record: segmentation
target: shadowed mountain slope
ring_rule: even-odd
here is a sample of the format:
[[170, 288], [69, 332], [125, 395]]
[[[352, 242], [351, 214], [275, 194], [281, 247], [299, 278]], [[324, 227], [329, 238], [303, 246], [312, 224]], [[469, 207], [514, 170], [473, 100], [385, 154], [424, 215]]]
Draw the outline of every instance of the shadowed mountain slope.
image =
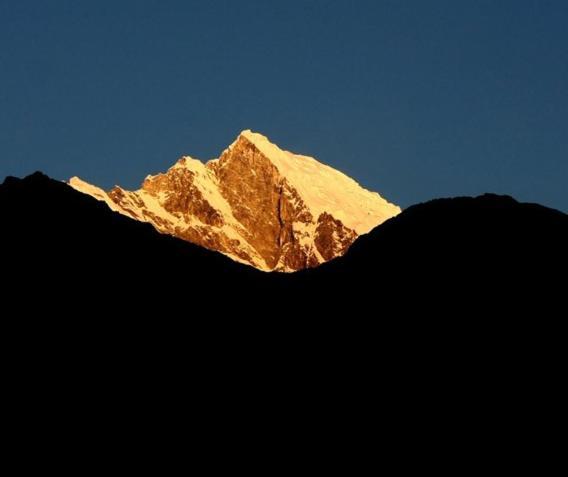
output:
[[[8, 178], [0, 188], [0, 257], [2, 278], [3, 328], [6, 338], [8, 397], [22, 433], [37, 422], [45, 429], [65, 429], [79, 420], [93, 438], [114, 442], [108, 431], [119, 422], [129, 429], [133, 445], [144, 435], [139, 429], [161, 427], [147, 419], [149, 409], [157, 410], [161, 421], [175, 422], [191, 406], [191, 427], [206, 436], [228, 426], [239, 430], [265, 426], [268, 418], [284, 439], [311, 423], [322, 446], [337, 445], [359, 451], [368, 443], [369, 426], [382, 429], [389, 441], [404, 442], [410, 431], [420, 450], [412, 452], [421, 463], [440, 449], [462, 464], [472, 457], [491, 461], [491, 451], [479, 458], [478, 444], [497, 450], [509, 464], [516, 454], [556, 446], [545, 423], [554, 422], [566, 402], [562, 387], [568, 228], [568, 217], [560, 212], [498, 196], [436, 200], [412, 207], [358, 239], [345, 256], [311, 270], [289, 274], [264, 273], [219, 254], [159, 233], [153, 227], [111, 211], [105, 204], [38, 173], [23, 179]], [[404, 459], [408, 447], [392, 449]], [[122, 433], [114, 443], [122, 449]]]
[[315, 281], [327, 281], [326, 287], [339, 283], [354, 289], [368, 289], [380, 284], [404, 290], [411, 296], [413, 292], [432, 291], [438, 296], [450, 291], [474, 295], [480, 290], [507, 291], [507, 287], [516, 286], [536, 292], [549, 285], [551, 291], [565, 282], [568, 259], [568, 215], [536, 204], [520, 203], [508, 196], [486, 194], [475, 198], [439, 199], [413, 206], [358, 239], [343, 258], [339, 258], [312, 271], [302, 272], [303, 276]]
[[405, 304], [412, 295], [443, 306], [460, 298], [472, 300], [474, 305], [493, 299], [503, 303], [514, 290], [529, 292], [511, 304], [558, 289], [566, 280], [568, 229], [568, 215], [534, 204], [522, 204], [509, 197], [488, 194], [475, 198], [438, 199], [411, 207], [357, 240], [345, 255], [317, 268], [291, 274], [265, 273], [235, 262], [223, 255], [157, 232], [154, 228], [111, 211], [104, 204], [40, 173], [36, 173], [24, 179], [8, 178], [0, 188], [1, 246], [4, 275], [10, 273], [9, 287], [16, 292], [32, 291], [48, 298], [83, 297], [94, 306], [115, 300], [127, 307], [169, 307], [209, 303], [218, 309], [245, 310], [251, 314], [270, 312], [261, 302], [283, 303], [279, 310], [334, 310], [337, 305], [355, 308], [371, 306], [381, 316], [399, 299]]
[[[55, 181], [40, 173], [35, 173], [23, 179], [7, 178], [0, 188], [0, 214], [2, 218], [2, 258], [16, 269], [20, 265], [29, 267], [27, 278], [33, 279], [37, 274], [46, 275], [50, 272], [44, 266], [57, 266], [59, 271], [74, 275], [79, 279], [91, 280], [95, 276], [100, 280], [100, 286], [111, 290], [120, 286], [121, 282], [132, 285], [139, 284], [141, 290], [151, 288], [153, 281], [168, 282], [168, 276], [150, 276], [150, 272], [170, 271], [174, 268], [186, 266], [186, 272], [200, 276], [204, 280], [191, 280], [191, 284], [211, 286], [207, 281], [215, 277], [221, 284], [237, 274], [240, 278], [262, 275], [250, 267], [239, 264], [220, 254], [159, 233], [149, 224], [138, 222], [112, 211], [103, 203], [76, 191], [64, 183]], [[136, 276], [145, 271], [147, 276]]]

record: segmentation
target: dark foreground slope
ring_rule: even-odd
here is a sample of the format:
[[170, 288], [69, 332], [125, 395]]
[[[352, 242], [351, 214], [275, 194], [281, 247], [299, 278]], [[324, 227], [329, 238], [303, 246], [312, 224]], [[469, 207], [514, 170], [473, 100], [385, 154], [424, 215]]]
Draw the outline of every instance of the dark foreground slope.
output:
[[[126, 305], [151, 309], [152, 304], [167, 309], [168, 301], [188, 308], [199, 307], [201, 294], [206, 291], [214, 294], [229, 293], [237, 287], [249, 287], [252, 283], [259, 284], [263, 274], [254, 269], [237, 263], [222, 255], [159, 233], [149, 224], [140, 223], [113, 212], [104, 204], [40, 173], [36, 173], [23, 179], [8, 178], [0, 188], [0, 252], [3, 274], [9, 278], [8, 284], [14, 293], [20, 291], [23, 296], [40, 296], [46, 306], [52, 301], [62, 308], [79, 298], [87, 309], [101, 304]], [[25, 298], [20, 304], [27, 305]]]
[[[316, 269], [290, 275], [266, 274], [190, 244], [159, 234], [151, 227], [111, 212], [105, 205], [39, 173], [24, 179], [8, 179], [0, 188], [0, 243], [2, 318], [8, 367], [4, 377], [12, 412], [22, 432], [41, 428], [40, 440], [51, 441], [58, 430], [84, 438], [64, 445], [78, 455], [90, 439], [118, 447], [156, 445], [148, 436], [157, 435], [179, 448], [179, 429], [204, 444], [195, 451], [215, 462], [253, 454], [268, 456], [271, 462], [292, 461], [299, 455], [285, 443], [309, 449], [319, 468], [332, 466], [351, 473], [359, 466], [377, 465], [377, 447], [396, 459], [398, 467], [488, 469], [499, 457], [507, 469], [519, 467], [542, 470], [552, 460], [541, 453], [559, 447], [549, 423], [556, 423], [564, 403], [565, 308], [568, 230], [568, 216], [552, 210], [496, 196], [439, 200], [412, 207], [357, 241], [346, 256]], [[216, 444], [219, 434], [231, 445]]]
[[397, 306], [399, 313], [408, 305], [422, 305], [424, 309], [445, 310], [452, 307], [455, 314], [464, 314], [483, 305], [488, 306], [487, 313], [499, 306], [525, 311], [524, 302], [543, 306], [561, 299], [566, 294], [568, 262], [568, 215], [536, 204], [519, 203], [510, 197], [487, 194], [476, 198], [439, 199], [413, 206], [357, 240], [345, 256], [301, 275], [300, 279], [335, 291], [334, 297], [341, 298], [341, 291], [366, 303], [390, 303], [390, 293], [395, 299], [404, 298]]
[[309, 310], [312, 319], [346, 308], [385, 317], [391, 312], [404, 312], [407, 306], [421, 304], [426, 311], [465, 313], [481, 304], [523, 309], [523, 301], [552, 301], [565, 289], [568, 258], [568, 215], [534, 204], [522, 204], [509, 197], [489, 195], [473, 198], [440, 199], [411, 207], [356, 241], [346, 255], [315, 269], [293, 274], [268, 274], [234, 262], [222, 255], [156, 232], [154, 228], [110, 211], [106, 205], [42, 174], [37, 173], [24, 179], [8, 178], [0, 188], [0, 257], [7, 295], [20, 306], [53, 304], [64, 310], [67, 304], [75, 302], [88, 309], [105, 311], [106, 306], [118, 310], [184, 314], [203, 308], [234, 316], [275, 316], [282, 311], [292, 322]]

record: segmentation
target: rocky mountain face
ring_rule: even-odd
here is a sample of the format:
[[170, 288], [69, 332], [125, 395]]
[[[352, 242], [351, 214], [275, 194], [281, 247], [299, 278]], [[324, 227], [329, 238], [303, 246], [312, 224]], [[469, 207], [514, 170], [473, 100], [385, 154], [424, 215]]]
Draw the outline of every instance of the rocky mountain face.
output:
[[260, 134], [245, 130], [219, 157], [206, 163], [184, 156], [165, 173], [147, 177], [139, 191], [127, 191], [118, 186], [106, 192], [75, 177], [68, 183], [77, 190], [103, 201], [113, 210], [137, 220], [151, 223], [159, 231], [223, 253], [239, 261], [263, 270], [292, 271], [313, 267], [344, 254], [357, 237], [399, 213], [400, 209], [375, 193], [365, 190], [350, 178], [310, 157], [298, 155], [282, 150]]

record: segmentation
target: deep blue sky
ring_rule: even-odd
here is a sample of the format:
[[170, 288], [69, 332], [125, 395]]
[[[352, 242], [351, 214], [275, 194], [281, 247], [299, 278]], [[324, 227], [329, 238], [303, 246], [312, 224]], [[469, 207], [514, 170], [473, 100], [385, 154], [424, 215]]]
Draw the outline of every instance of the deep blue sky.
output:
[[263, 132], [283, 148], [315, 156], [403, 206], [440, 196], [466, 195], [495, 191], [568, 211], [568, 2], [564, 0], [361, 0], [357, 1], [137, 0], [0, 0], [0, 176], [27, 174], [38, 169], [63, 180], [75, 174], [106, 188], [116, 183], [135, 189], [146, 175], [167, 169], [182, 153], [203, 159], [216, 157], [243, 128]]

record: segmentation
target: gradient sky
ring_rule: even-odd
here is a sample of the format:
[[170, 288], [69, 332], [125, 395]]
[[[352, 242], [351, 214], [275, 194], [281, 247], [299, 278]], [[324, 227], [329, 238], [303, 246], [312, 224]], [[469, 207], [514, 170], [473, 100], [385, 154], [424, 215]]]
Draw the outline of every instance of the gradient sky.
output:
[[564, 0], [349, 0], [258, 1], [211, 0], [0, 0], [0, 175], [24, 175], [39, 169], [60, 180], [75, 175], [107, 188], [117, 183], [135, 189], [147, 174], [165, 170], [184, 154], [203, 159], [215, 158], [244, 128], [262, 132], [283, 148], [315, 156], [404, 207], [435, 197], [498, 192], [568, 211], [568, 2]]

